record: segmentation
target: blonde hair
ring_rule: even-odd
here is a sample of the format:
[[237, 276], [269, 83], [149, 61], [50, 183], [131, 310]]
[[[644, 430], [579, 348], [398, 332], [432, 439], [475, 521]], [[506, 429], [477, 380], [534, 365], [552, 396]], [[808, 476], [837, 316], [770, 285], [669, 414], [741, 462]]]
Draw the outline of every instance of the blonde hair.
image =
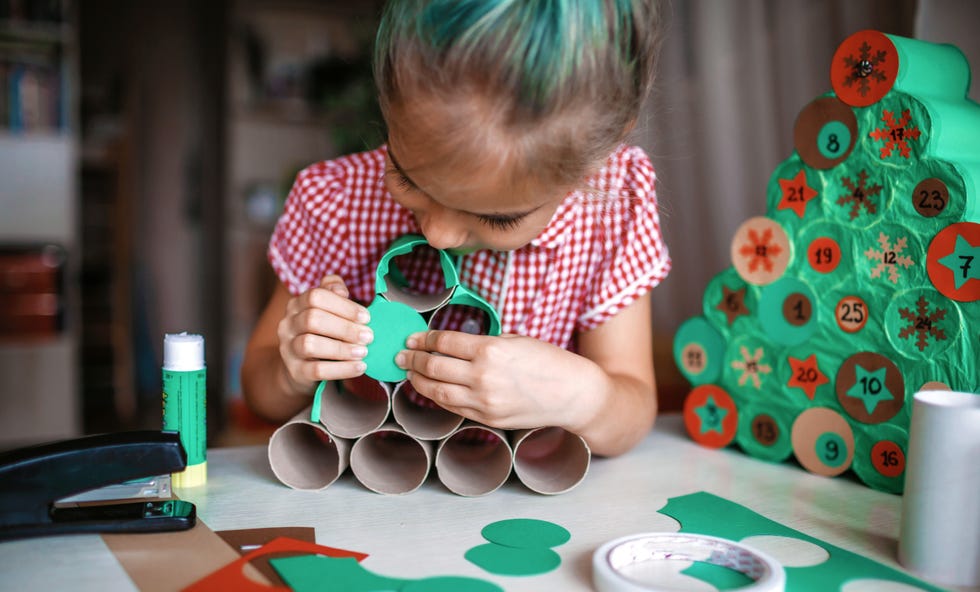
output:
[[456, 129], [447, 130], [448, 141], [455, 143], [451, 153], [470, 156], [491, 137], [505, 140], [506, 160], [552, 182], [574, 183], [603, 161], [628, 134], [652, 85], [659, 36], [656, 0], [389, 0], [378, 30], [374, 59], [374, 72], [382, 111], [388, 116], [394, 106], [423, 97], [448, 110], [465, 103], [460, 112], [448, 116]]

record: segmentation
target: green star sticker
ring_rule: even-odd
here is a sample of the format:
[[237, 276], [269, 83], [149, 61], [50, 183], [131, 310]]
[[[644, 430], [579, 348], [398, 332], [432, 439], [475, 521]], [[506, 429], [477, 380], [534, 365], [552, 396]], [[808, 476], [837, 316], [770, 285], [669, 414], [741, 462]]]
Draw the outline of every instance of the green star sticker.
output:
[[729, 411], [718, 406], [711, 395], [709, 395], [704, 405], [695, 408], [695, 412], [698, 416], [700, 420], [700, 432], [703, 434], [713, 430], [723, 435], [722, 423]]
[[945, 257], [939, 259], [939, 263], [951, 270], [955, 279], [955, 289], [959, 289], [970, 279], [980, 280], [980, 246], [973, 246], [960, 234], [956, 240], [954, 251]]
[[861, 399], [868, 414], [873, 414], [879, 402], [890, 400], [894, 400], [894, 396], [887, 388], [885, 381], [887, 368], [883, 367], [873, 371], [868, 371], [859, 365], [855, 365], [856, 383], [845, 393], [849, 396]]

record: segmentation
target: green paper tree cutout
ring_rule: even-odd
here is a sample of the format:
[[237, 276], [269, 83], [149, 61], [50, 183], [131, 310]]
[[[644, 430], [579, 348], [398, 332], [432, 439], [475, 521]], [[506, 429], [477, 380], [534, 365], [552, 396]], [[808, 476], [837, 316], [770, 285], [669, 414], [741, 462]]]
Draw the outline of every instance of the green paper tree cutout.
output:
[[[800, 111], [794, 127], [794, 152], [776, 167], [767, 186], [767, 214], [744, 222], [731, 243], [732, 266], [714, 276], [703, 294], [703, 313], [683, 322], [674, 339], [674, 360], [693, 387], [712, 384], [732, 398], [737, 428], [725, 434], [720, 445], [734, 444], [750, 455], [777, 462], [795, 455], [802, 465], [821, 474], [838, 475], [850, 469], [870, 487], [897, 493], [902, 492], [913, 393], [928, 388], [980, 393], [980, 146], [980, 105], [968, 99], [970, 67], [959, 49], [865, 30], [847, 38], [836, 51], [830, 67], [833, 92], [818, 97]], [[689, 429], [691, 438], [707, 446], [719, 447], [718, 431]], [[705, 426], [705, 405], [689, 405], [687, 426]], [[841, 468], [843, 448], [854, 441], [851, 465]], [[802, 414], [818, 406], [833, 413]]]

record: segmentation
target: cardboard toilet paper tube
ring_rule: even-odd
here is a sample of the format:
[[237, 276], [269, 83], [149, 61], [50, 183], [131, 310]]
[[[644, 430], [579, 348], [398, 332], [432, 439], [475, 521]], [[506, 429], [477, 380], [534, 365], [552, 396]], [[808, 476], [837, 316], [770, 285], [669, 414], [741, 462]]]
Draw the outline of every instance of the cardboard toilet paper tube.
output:
[[511, 472], [513, 461], [512, 451], [503, 431], [472, 422], [467, 422], [452, 434], [440, 442], [436, 452], [435, 465], [438, 478], [450, 491], [463, 496], [479, 496], [493, 492], [506, 482]]
[[463, 424], [464, 418], [440, 407], [416, 392], [410, 382], [403, 381], [396, 387], [392, 397], [392, 412], [394, 420], [409, 434], [414, 437], [425, 440], [437, 440], [447, 437]]
[[357, 479], [367, 488], [378, 493], [387, 494], [406, 494], [418, 489], [424, 482], [429, 473], [432, 457], [432, 446], [430, 442], [420, 440], [409, 435], [391, 421], [379, 429], [358, 439], [351, 449], [350, 463], [351, 469]]
[[586, 442], [579, 436], [557, 427], [545, 427], [516, 431], [511, 434], [511, 444], [513, 451], [514, 471], [522, 483], [533, 491], [543, 494], [558, 494], [567, 492], [576, 486], [585, 478], [590, 466], [591, 452]]
[[349, 440], [334, 436], [322, 425], [309, 421], [309, 407], [276, 430], [270, 438], [268, 449], [268, 458], [273, 472], [281, 482], [295, 489], [304, 490], [322, 490], [334, 482], [346, 469], [349, 463], [351, 444]]
[[362, 376], [352, 379], [327, 382], [322, 393], [320, 416], [320, 421], [331, 433], [344, 438], [357, 438], [378, 429], [387, 420], [390, 410], [390, 387], [385, 383], [366, 376]]
[[909, 437], [905, 486], [900, 526], [898, 558], [904, 566], [926, 578], [946, 585], [967, 586], [980, 586], [980, 503], [976, 500], [980, 489], [980, 465], [977, 461], [977, 454], [980, 449], [980, 394], [936, 390], [917, 392], [914, 397]]

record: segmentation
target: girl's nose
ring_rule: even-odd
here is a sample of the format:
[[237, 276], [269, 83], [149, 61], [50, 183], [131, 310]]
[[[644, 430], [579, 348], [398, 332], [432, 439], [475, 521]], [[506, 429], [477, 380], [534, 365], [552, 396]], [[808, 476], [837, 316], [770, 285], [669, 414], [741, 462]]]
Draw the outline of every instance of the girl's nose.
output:
[[420, 223], [421, 230], [427, 241], [432, 247], [440, 250], [458, 248], [464, 245], [467, 234], [465, 228], [457, 219], [457, 213], [443, 209], [436, 212], [429, 212]]

